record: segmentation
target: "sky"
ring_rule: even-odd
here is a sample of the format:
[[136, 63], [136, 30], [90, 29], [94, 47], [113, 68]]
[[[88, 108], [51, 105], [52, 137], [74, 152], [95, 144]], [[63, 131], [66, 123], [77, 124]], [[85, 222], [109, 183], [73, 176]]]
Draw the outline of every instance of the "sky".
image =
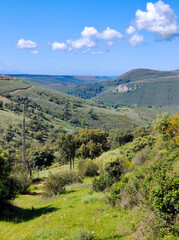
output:
[[135, 68], [146, 68], [160, 70], [170, 70], [179, 69], [178, 61], [179, 51], [179, 0], [160, 0], [156, 1], [144, 0], [46, 0], [1, 0], [0, 5], [1, 9], [0, 20], [0, 73], [4, 72], [11, 73], [44, 74], [69, 75], [101, 75], [116, 76]]

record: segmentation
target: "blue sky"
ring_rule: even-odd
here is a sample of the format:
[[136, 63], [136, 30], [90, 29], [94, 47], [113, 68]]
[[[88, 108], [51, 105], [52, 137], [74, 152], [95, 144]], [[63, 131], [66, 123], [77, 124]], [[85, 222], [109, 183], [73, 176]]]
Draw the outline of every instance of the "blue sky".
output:
[[150, 68], [160, 70], [167, 70], [178, 69], [179, 39], [179, 1], [173, 0], [153, 1], [135, 0], [122, 1], [118, 0], [39, 0], [1, 0], [0, 29], [1, 34], [0, 41], [0, 72], [5, 71], [34, 74], [51, 74], [106, 75], [118, 75], [129, 70], [136, 68]]

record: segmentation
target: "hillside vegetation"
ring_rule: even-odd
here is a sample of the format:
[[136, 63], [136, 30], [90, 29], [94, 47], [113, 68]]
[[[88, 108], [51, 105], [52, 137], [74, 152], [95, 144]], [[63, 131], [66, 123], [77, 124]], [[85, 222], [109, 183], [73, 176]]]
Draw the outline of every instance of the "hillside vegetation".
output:
[[91, 99], [102, 104], [106, 104], [112, 106], [116, 105], [121, 106], [126, 105], [130, 106], [134, 104], [149, 106], [149, 105], [156, 106], [178, 106], [179, 102], [178, 94], [179, 88], [179, 71], [157, 71], [145, 69], [137, 69], [126, 73], [112, 80], [107, 81], [102, 83], [89, 84], [75, 87], [75, 90], [67, 92], [70, 94], [83, 98], [87, 99]]
[[32, 83], [33, 84], [38, 84], [44, 86], [46, 86], [52, 89], [62, 92], [67, 93], [70, 91], [74, 90], [76, 85], [79, 85], [91, 83], [97, 83], [106, 81], [112, 79], [112, 77], [102, 76], [82, 76], [58, 75], [35, 75], [22, 74], [18, 74], [14, 75], [9, 75]]
[[90, 128], [105, 130], [107, 134], [112, 131], [116, 131], [119, 129], [125, 129], [127, 128], [133, 130], [135, 127], [143, 125], [150, 125], [151, 121], [155, 118], [157, 112], [150, 109], [140, 107], [132, 108], [111, 109], [93, 102], [87, 101], [43, 87], [30, 84], [27, 82], [14, 78], [5, 77], [9, 79], [1, 79], [2, 86], [0, 96], [0, 116], [1, 120], [0, 125], [0, 130], [1, 134], [0, 139], [0, 143], [3, 149], [10, 151], [12, 159], [21, 159], [21, 150], [22, 142], [21, 138], [22, 130], [22, 104], [25, 103], [26, 109], [26, 140], [27, 156], [30, 156], [31, 152], [34, 151], [44, 145], [53, 143], [58, 137], [59, 133], [64, 133], [69, 132], [73, 134], [78, 133], [81, 129]]
[[[109, 239], [116, 239], [133, 240], [137, 239], [164, 240], [177, 240], [179, 235], [177, 226], [178, 222], [179, 185], [178, 178], [178, 164], [179, 154], [178, 150], [179, 142], [179, 115], [177, 114], [170, 116], [166, 113], [159, 116], [151, 128], [139, 127], [133, 132], [121, 131], [107, 137], [111, 150], [92, 160], [84, 158], [79, 161], [78, 157], [75, 162], [79, 164], [77, 170], [61, 170], [70, 166], [68, 165], [62, 167], [58, 165], [51, 166], [48, 171], [49, 175], [45, 169], [45, 178], [33, 179], [42, 181], [31, 185], [29, 194], [21, 195], [13, 201], [13, 205], [6, 205], [1, 209], [0, 234], [0, 238], [4, 240], [11, 239], [67, 239], [71, 240], [94, 239], [100, 240]], [[77, 142], [90, 143], [90, 148], [93, 138], [93, 143], [106, 145], [106, 139], [103, 131], [85, 129], [76, 136]], [[1, 163], [7, 163], [8, 155], [1, 150], [0, 159]], [[0, 179], [0, 183], [7, 184], [3, 177], [11, 171], [4, 171]], [[7, 169], [7, 164], [1, 164], [1, 168]], [[0, 202], [3, 196], [1, 190]], [[57, 145], [58, 150], [63, 146]]]

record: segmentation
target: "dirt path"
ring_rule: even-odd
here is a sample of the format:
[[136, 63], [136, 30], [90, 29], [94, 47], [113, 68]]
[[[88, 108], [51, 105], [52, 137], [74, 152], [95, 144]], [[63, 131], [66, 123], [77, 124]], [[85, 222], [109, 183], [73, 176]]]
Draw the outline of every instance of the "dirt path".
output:
[[32, 90], [30, 89], [34, 88], [34, 86], [29, 86], [31, 87], [23, 88], [16, 89], [10, 92], [10, 95], [12, 95], [16, 94], [20, 92]]

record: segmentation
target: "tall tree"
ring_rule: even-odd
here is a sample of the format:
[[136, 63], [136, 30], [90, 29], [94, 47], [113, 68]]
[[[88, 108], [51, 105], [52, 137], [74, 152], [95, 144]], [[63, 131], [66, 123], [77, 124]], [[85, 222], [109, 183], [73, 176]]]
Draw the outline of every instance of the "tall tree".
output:
[[70, 162], [70, 169], [74, 168], [74, 164], [75, 152], [76, 150], [75, 145], [74, 136], [68, 133], [67, 134], [61, 133], [58, 138], [57, 140], [57, 144], [59, 148], [59, 150], [61, 154], [61, 156], [64, 162]]
[[107, 142], [106, 132], [99, 129], [82, 129], [75, 137], [76, 147], [77, 145], [79, 155], [80, 155], [84, 158], [89, 158], [94, 159], [94, 158], [99, 156], [102, 152], [107, 150], [108, 149]]

